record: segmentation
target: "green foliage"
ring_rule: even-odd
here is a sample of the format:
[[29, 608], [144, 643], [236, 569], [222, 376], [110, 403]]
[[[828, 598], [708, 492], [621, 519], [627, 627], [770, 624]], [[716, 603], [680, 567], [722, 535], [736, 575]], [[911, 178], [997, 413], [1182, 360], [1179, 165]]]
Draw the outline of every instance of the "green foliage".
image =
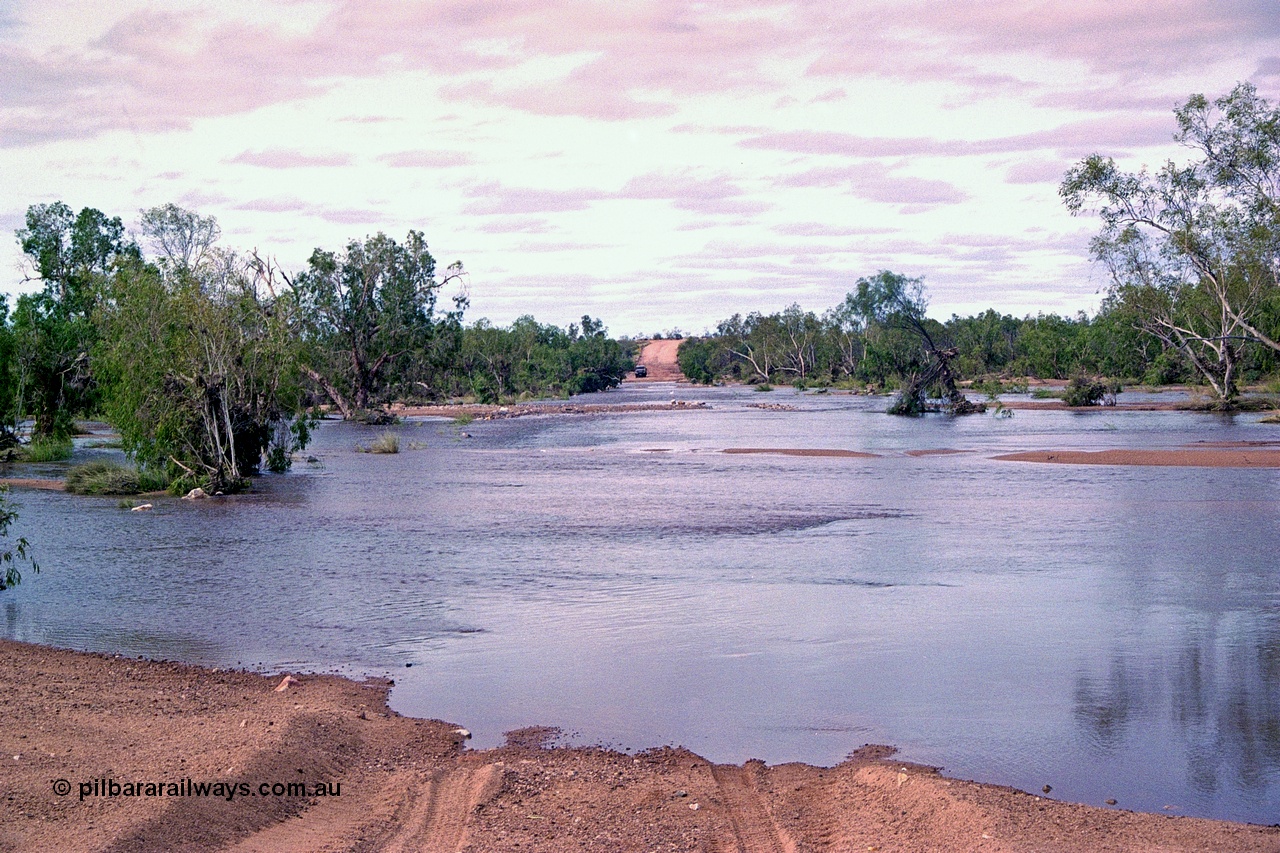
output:
[[66, 478], [66, 491], [83, 495], [131, 495], [152, 491], [161, 491], [168, 487], [167, 479], [163, 475], [110, 461], [96, 460], [71, 467]]
[[209, 248], [193, 254], [199, 264], [193, 268], [171, 260], [159, 268], [136, 263], [121, 267], [112, 280], [109, 295], [97, 315], [102, 335], [94, 354], [105, 409], [125, 448], [143, 467], [168, 471], [177, 489], [198, 484], [219, 492], [241, 488], [243, 478], [258, 471], [265, 452], [276, 469], [287, 467], [292, 452], [303, 448], [310, 431], [298, 423], [304, 397], [298, 362], [299, 342], [293, 328], [296, 306], [287, 298], [273, 296], [273, 270], [255, 257], [243, 259], [228, 251]]
[[608, 338], [604, 324], [588, 316], [565, 329], [539, 323], [531, 316], [522, 316], [507, 328], [495, 327], [484, 319], [464, 329], [451, 389], [461, 396], [473, 396], [481, 403], [493, 403], [524, 396], [566, 396], [603, 390], [617, 386], [634, 364], [625, 347], [619, 341]]
[[451, 265], [442, 281], [435, 277], [435, 263], [421, 231], [410, 231], [402, 244], [380, 232], [364, 241], [351, 241], [341, 253], [315, 249], [306, 271], [295, 278], [295, 293], [305, 325], [303, 361], [311, 378], [318, 383], [345, 417], [424, 389], [430, 391], [440, 372], [451, 364], [461, 343], [461, 318], [468, 301], [462, 294], [454, 299], [454, 310], [438, 318], [435, 311], [439, 292], [448, 281], [463, 281], [465, 274], [459, 262]]
[[399, 437], [396, 433], [390, 432], [383, 432], [369, 445], [369, 452], [377, 454], [395, 454], [400, 452], [400, 444]]
[[773, 386], [768, 383], [760, 383], [755, 386], [754, 390], [757, 392], [770, 392], [774, 390]]
[[23, 577], [19, 563], [27, 562], [34, 573], [39, 573], [39, 566], [30, 556], [30, 546], [27, 540], [21, 537], [10, 541], [9, 528], [18, 518], [17, 505], [8, 498], [8, 486], [0, 485], [0, 544], [0, 566], [3, 570], [0, 574], [0, 590], [18, 585]]
[[1115, 405], [1115, 396], [1121, 389], [1120, 384], [1114, 381], [1110, 382], [1091, 378], [1082, 373], [1072, 378], [1062, 395], [1062, 399], [1066, 405], [1074, 407], [1086, 407], [1104, 404]]
[[731, 358], [727, 350], [714, 338], [686, 338], [680, 344], [677, 353], [677, 360], [680, 368], [685, 377], [694, 383], [708, 385], [712, 384], [729, 369]]
[[1192, 153], [1187, 163], [1169, 162], [1156, 173], [1121, 171], [1112, 159], [1093, 154], [1068, 171], [1059, 190], [1070, 213], [1096, 212], [1103, 226], [1091, 245], [1094, 258], [1106, 265], [1114, 283], [1110, 296], [1144, 332], [1178, 354], [1212, 390], [1223, 408], [1235, 405], [1241, 374], [1249, 369], [1250, 351], [1261, 346], [1280, 354], [1275, 324], [1280, 246], [1280, 112], [1258, 96], [1252, 84], [1244, 83], [1214, 102], [1194, 94], [1175, 114], [1178, 128], [1175, 138]]
[[127, 239], [120, 218], [109, 218], [96, 209], [84, 208], [77, 216], [62, 202], [29, 206], [26, 216], [26, 227], [16, 232], [20, 246], [35, 269], [32, 276], [45, 284], [40, 292], [19, 296], [13, 319], [16, 364], [21, 383], [22, 405], [34, 419], [35, 436], [65, 438], [71, 434], [73, 415], [93, 409], [95, 384], [89, 357], [98, 332], [92, 318], [105, 283], [118, 264], [140, 258], [139, 248]]
[[37, 437], [21, 449], [21, 459], [26, 462], [37, 463], [64, 461], [71, 457], [73, 450], [73, 444], [69, 438], [43, 438]]

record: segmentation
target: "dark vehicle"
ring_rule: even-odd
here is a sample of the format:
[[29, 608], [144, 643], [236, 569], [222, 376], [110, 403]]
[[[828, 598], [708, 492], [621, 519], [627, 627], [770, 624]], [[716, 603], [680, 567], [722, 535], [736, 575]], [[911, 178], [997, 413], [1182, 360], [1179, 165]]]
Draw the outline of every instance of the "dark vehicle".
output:
[[647, 370], [646, 366], [642, 365], [637, 365], [635, 368], [634, 374], [636, 378], [643, 378], [647, 376]]

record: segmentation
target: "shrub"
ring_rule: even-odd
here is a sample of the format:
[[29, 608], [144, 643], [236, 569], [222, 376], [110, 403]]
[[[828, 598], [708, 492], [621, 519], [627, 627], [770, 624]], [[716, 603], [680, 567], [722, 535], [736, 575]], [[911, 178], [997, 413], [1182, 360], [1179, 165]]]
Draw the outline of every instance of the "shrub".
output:
[[391, 432], [384, 432], [373, 441], [369, 447], [369, 452], [381, 454], [394, 454], [400, 452], [400, 444], [398, 435]]
[[68, 471], [66, 482], [66, 490], [71, 493], [89, 495], [126, 495], [137, 494], [143, 490], [138, 470], [113, 462], [99, 460], [75, 466]]
[[1119, 383], [1092, 379], [1083, 375], [1078, 375], [1070, 381], [1064, 392], [1063, 397], [1065, 405], [1078, 407], [1115, 404], [1115, 396], [1121, 389]]
[[755, 385], [754, 390], [758, 392], [769, 392], [774, 390], [772, 385], [766, 382]]
[[69, 459], [72, 455], [73, 445], [69, 439], [47, 438], [36, 438], [23, 448], [21, 454], [23, 461], [35, 463], [62, 461]]

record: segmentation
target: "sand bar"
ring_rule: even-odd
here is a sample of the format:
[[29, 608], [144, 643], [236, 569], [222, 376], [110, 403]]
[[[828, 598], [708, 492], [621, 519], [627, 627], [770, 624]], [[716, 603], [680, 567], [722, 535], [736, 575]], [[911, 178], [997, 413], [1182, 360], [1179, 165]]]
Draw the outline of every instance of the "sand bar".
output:
[[1258, 448], [1214, 448], [1210, 449], [1114, 449], [1097, 451], [1060, 450], [1032, 451], [994, 456], [996, 460], [1007, 461], [1069, 464], [1235, 468], [1280, 468], [1280, 449]]

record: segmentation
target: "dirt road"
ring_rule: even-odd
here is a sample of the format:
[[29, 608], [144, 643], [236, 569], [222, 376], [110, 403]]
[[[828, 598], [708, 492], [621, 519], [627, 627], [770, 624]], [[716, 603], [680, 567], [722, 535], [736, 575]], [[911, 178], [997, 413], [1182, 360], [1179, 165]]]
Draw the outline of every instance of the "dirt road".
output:
[[678, 364], [677, 354], [681, 340], [651, 340], [644, 345], [637, 363], [646, 366], [648, 373], [647, 377], [640, 379], [629, 377], [627, 381], [653, 382], [660, 381], [687, 381]]

